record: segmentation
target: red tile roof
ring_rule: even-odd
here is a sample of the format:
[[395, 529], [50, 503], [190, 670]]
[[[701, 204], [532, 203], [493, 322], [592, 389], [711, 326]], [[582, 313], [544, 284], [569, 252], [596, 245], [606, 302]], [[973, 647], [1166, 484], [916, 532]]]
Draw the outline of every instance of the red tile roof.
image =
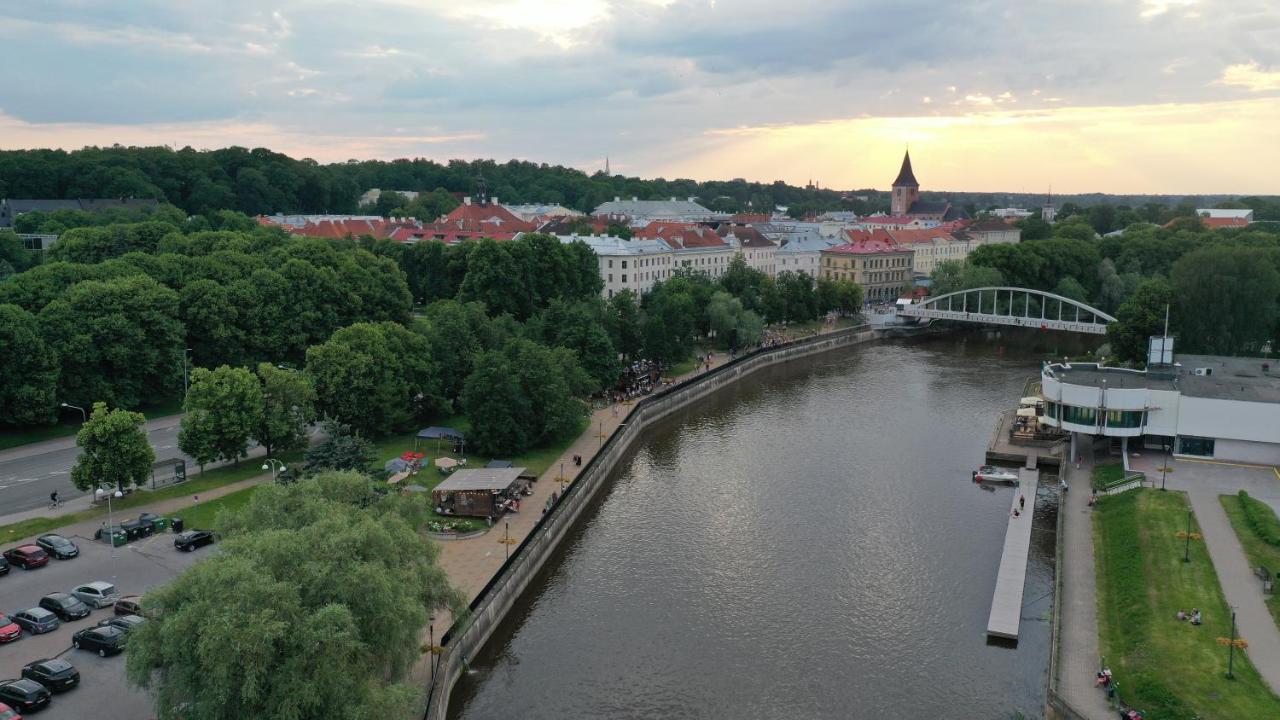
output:
[[414, 226], [409, 221], [373, 220], [363, 220], [349, 219], [347, 220], [324, 220], [317, 222], [309, 222], [305, 225], [288, 228], [290, 234], [303, 236], [336, 239], [369, 235], [379, 239], [390, 237], [395, 230], [406, 227]]
[[1236, 217], [1200, 217], [1201, 221], [1207, 229], [1214, 229], [1234, 227], [1244, 227], [1249, 225], [1249, 221], [1244, 218]]
[[918, 243], [928, 243], [937, 238], [947, 241], [953, 241], [957, 239], [949, 233], [938, 228], [930, 229], [890, 229], [884, 231], [896, 242], [903, 245], [910, 245]]
[[468, 204], [464, 203], [453, 210], [439, 222], [432, 225], [457, 231], [480, 232], [494, 232], [506, 234], [513, 234], [519, 232], [531, 232], [537, 229], [535, 223], [524, 221], [501, 205], [493, 204]]
[[720, 237], [726, 237], [732, 235], [737, 238], [743, 247], [754, 248], [776, 247], [776, 244], [769, 240], [761, 231], [749, 224], [738, 224], [724, 223], [719, 226], [717, 233]]
[[872, 225], [907, 225], [922, 222], [919, 218], [908, 216], [870, 216], [859, 219], [858, 223]]
[[849, 230], [844, 233], [849, 240], [847, 244], [821, 251], [822, 253], [862, 255], [900, 253], [913, 253], [914, 251], [897, 243], [887, 230], [875, 229], [870, 231], [860, 230]]
[[706, 247], [717, 247], [726, 245], [725, 241], [713, 230], [707, 226], [696, 223], [655, 221], [636, 231], [633, 236], [638, 239], [660, 239], [665, 241], [675, 249]]

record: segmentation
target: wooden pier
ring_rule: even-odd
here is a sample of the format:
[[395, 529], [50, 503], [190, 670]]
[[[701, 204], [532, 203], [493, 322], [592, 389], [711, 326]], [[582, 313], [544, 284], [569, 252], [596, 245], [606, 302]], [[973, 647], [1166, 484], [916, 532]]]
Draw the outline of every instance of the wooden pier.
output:
[[[1031, 452], [1026, 459], [1026, 467], [1019, 469], [1019, 484], [1013, 496], [1002, 554], [987, 627], [988, 636], [1017, 640], [1020, 626], [1023, 598], [1037, 487], [1039, 478], [1038, 455]], [[1020, 507], [1019, 497], [1026, 497], [1026, 507]], [[1018, 517], [1013, 515], [1013, 509], [1019, 509]]]

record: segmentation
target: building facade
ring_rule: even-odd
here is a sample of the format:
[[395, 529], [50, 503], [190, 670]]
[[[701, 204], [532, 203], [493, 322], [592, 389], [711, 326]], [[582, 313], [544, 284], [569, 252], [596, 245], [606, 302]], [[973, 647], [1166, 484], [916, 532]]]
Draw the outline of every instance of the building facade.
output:
[[557, 238], [564, 244], [582, 241], [596, 253], [600, 275], [603, 281], [602, 296], [608, 298], [623, 290], [631, 290], [638, 296], [648, 292], [656, 283], [668, 278], [677, 266], [672, 249], [663, 240], [628, 240], [611, 236], [591, 236], [561, 235]]
[[882, 302], [895, 300], [910, 288], [912, 280], [913, 251], [898, 244], [885, 232], [850, 231], [851, 242], [821, 252], [821, 276], [835, 280], [852, 280], [863, 287], [865, 299], [870, 302]]
[[1273, 465], [1280, 464], [1280, 374], [1267, 359], [1206, 356], [1180, 356], [1178, 364], [1154, 366], [1144, 371], [1099, 366], [1093, 363], [1054, 363], [1042, 368], [1042, 390], [1046, 403], [1044, 423], [1072, 433], [1073, 451], [1082, 437], [1118, 438], [1126, 450], [1167, 447], [1174, 455]]

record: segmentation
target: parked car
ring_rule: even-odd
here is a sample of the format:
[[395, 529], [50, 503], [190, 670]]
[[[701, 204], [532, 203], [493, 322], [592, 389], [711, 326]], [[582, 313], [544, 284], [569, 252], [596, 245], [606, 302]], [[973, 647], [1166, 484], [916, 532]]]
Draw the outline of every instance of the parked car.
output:
[[92, 610], [86, 604], [71, 594], [58, 592], [47, 595], [41, 598], [38, 604], [42, 608], [55, 614], [63, 621], [77, 620], [88, 616]]
[[201, 530], [191, 530], [182, 533], [175, 538], [174, 542], [174, 546], [181, 551], [191, 551], [198, 548], [215, 543], [215, 537], [213, 531]]
[[50, 704], [51, 693], [47, 688], [35, 681], [27, 679], [13, 679], [0, 682], [0, 701], [16, 709], [20, 712], [35, 712], [45, 708]]
[[65, 560], [74, 558], [79, 555], [79, 548], [75, 543], [63, 536], [56, 534], [48, 534], [38, 537], [35, 544], [57, 560]]
[[117, 627], [89, 627], [73, 634], [72, 645], [77, 649], [96, 651], [100, 657], [117, 654], [123, 651], [126, 644], [126, 633]]
[[41, 634], [55, 630], [60, 626], [61, 622], [57, 615], [42, 607], [33, 607], [13, 614], [11, 619], [24, 630], [33, 635]]
[[9, 706], [1, 702], [0, 703], [0, 720], [22, 720], [22, 716]]
[[3, 556], [0, 556], [0, 577], [9, 573], [10, 567], [8, 561], [3, 558]]
[[112, 606], [121, 597], [114, 585], [103, 581], [94, 581], [76, 587], [72, 592], [74, 596], [90, 607], [96, 609]]
[[114, 611], [115, 615], [142, 615], [141, 596], [126, 596], [121, 598], [114, 603]]
[[127, 632], [132, 630], [147, 622], [146, 618], [139, 615], [123, 615], [102, 620], [97, 623], [97, 627], [115, 627]]
[[53, 693], [65, 692], [78, 686], [80, 679], [79, 671], [70, 663], [60, 658], [38, 660], [27, 664], [21, 671], [21, 677], [38, 682]]
[[0, 612], [0, 644], [11, 642], [20, 638], [22, 630], [22, 627], [4, 614]]
[[38, 568], [47, 564], [50, 556], [41, 548], [33, 544], [28, 544], [4, 551], [3, 556], [11, 565], [21, 567], [26, 570]]

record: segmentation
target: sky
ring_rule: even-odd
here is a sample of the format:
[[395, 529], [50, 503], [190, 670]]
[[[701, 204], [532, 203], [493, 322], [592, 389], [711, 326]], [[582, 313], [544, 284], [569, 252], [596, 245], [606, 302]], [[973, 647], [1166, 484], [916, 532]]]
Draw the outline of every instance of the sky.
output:
[[0, 149], [88, 145], [259, 146], [323, 162], [395, 157], [525, 159], [598, 171], [608, 156], [613, 172], [647, 177], [813, 181], [836, 189], [888, 188], [908, 144], [922, 189], [973, 191], [1280, 194], [1280, 22], [1277, 0], [841, 0], [180, 0], [7, 0], [0, 4], [0, 66], [6, 69], [0, 100]]

